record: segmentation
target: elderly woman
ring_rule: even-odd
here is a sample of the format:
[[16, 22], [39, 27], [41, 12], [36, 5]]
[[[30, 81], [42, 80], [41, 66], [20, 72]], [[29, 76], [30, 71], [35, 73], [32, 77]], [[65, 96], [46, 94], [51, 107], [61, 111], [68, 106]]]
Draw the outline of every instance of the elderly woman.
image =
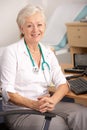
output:
[[[3, 110], [6, 111], [8, 110], [31, 109], [39, 111], [43, 113], [48, 111], [52, 111], [56, 113], [63, 112], [67, 114], [67, 124], [64, 119], [59, 116], [56, 116], [56, 117], [52, 119], [51, 124], [49, 130], [54, 130], [52, 129], [59, 130], [67, 130], [70, 128], [73, 130], [86, 130], [87, 128], [87, 108], [73, 103], [70, 103], [60, 102], [63, 97], [68, 93], [69, 89], [67, 82], [63, 74], [56, 58], [53, 52], [40, 43], [40, 41], [42, 38], [44, 34], [46, 27], [46, 21], [43, 9], [39, 7], [30, 5], [28, 5], [22, 9], [19, 13], [17, 18], [17, 22], [22, 36], [21, 40], [7, 47], [6, 48], [2, 57], [1, 74], [1, 84], [3, 99]], [[16, 115], [12, 115], [6, 116], [5, 120], [10, 130], [40, 130], [44, 121], [43, 116], [38, 115], [20, 114], [14, 114]], [[51, 97], [48, 92], [48, 88], [52, 82], [53, 82], [56, 88], [56, 91]]]

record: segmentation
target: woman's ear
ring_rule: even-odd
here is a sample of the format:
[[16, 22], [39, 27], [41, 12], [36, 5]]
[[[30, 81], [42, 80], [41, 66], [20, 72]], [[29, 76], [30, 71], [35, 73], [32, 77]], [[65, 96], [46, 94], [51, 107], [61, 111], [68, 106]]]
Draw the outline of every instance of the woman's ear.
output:
[[22, 26], [19, 27], [20, 31], [20, 38], [24, 37], [24, 33], [23, 28]]
[[20, 26], [20, 31], [23, 35], [24, 34], [23, 27], [24, 26]]

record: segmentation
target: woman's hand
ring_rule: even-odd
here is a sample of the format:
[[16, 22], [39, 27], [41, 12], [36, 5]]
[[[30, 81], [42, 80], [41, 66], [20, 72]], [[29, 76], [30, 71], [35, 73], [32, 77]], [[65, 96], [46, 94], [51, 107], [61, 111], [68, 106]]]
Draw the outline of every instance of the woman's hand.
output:
[[50, 95], [49, 94], [39, 97], [38, 100], [32, 100], [22, 96], [17, 93], [14, 93], [8, 92], [9, 97], [9, 101], [10, 101], [15, 104], [19, 106], [21, 106], [29, 108], [42, 112], [50, 111], [52, 108], [52, 102], [50, 98]]
[[39, 108], [40, 113], [41, 112], [45, 112], [54, 110], [55, 106], [55, 104], [50, 96], [51, 95], [44, 95], [46, 96], [42, 96], [38, 98]]

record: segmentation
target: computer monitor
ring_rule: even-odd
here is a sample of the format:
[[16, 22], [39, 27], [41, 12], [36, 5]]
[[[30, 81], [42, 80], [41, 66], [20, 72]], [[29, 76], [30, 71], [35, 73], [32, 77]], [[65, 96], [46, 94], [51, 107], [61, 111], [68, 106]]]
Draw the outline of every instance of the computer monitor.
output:
[[79, 54], [75, 53], [73, 56], [74, 66], [75, 68], [79, 68], [86, 69], [87, 67], [87, 54]]

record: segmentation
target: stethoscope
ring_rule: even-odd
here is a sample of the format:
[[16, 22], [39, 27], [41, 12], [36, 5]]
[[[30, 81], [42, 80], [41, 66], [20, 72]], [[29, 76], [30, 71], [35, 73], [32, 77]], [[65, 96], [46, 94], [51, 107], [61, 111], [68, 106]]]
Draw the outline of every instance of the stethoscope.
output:
[[[39, 49], [42, 56], [42, 61], [43, 59], [41, 66], [44, 76], [45, 79], [47, 83], [47, 85], [50, 85], [51, 80], [50, 75], [50, 67], [48, 63], [46, 62], [43, 54], [42, 49], [39, 43], [38, 45]], [[38, 73], [39, 71], [39, 70], [38, 66], [36, 66], [33, 59], [29, 49], [25, 40], [24, 41], [25, 45], [28, 53], [33, 67], [33, 71], [34, 73]]]

